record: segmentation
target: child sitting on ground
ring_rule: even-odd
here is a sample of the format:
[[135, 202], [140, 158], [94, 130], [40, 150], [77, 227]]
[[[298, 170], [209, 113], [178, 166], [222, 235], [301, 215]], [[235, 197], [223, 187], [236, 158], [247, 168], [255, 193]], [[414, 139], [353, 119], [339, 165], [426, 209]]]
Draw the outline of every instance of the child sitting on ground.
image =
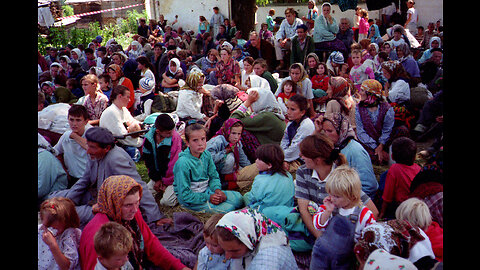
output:
[[265, 144], [258, 147], [255, 153], [257, 158], [255, 164], [259, 170], [259, 174], [255, 178], [250, 191], [246, 193], [243, 197], [246, 206], [250, 208], [254, 208], [263, 213], [264, 209], [269, 207], [282, 205], [292, 207], [294, 206], [294, 200], [295, 188], [292, 177], [283, 166], [284, 156], [282, 149], [277, 144]]
[[196, 123], [186, 127], [185, 132], [185, 136], [187, 147], [184, 151], [179, 154], [179, 157], [174, 167], [174, 178], [173, 187], [179, 203], [183, 206], [194, 211], [213, 213], [226, 213], [233, 210], [241, 208], [243, 205], [242, 195], [236, 191], [222, 191], [220, 179], [211, 155], [209, 151], [205, 151], [206, 147], [206, 136], [207, 130], [203, 125]]
[[167, 70], [162, 75], [162, 80], [161, 85], [163, 89], [163, 93], [167, 93], [171, 91], [178, 91], [179, 89], [179, 80], [181, 79], [185, 79], [185, 76], [182, 69], [180, 65], [180, 60], [177, 58], [172, 58], [169, 62]]
[[241, 167], [247, 166], [251, 164], [243, 150], [243, 146], [240, 140], [243, 128], [243, 124], [239, 119], [229, 118], [223, 124], [219, 131], [207, 143], [207, 149], [211, 154], [221, 181], [222, 189], [232, 190], [240, 188], [237, 184], [237, 175]]
[[[151, 78], [143, 77], [139, 80], [139, 86], [138, 105], [136, 102], [136, 108], [133, 114], [136, 118], [136, 119], [141, 121], [145, 119], [149, 115], [151, 114], [151, 109], [154, 97], [155, 97], [154, 91], [155, 89], [155, 81], [150, 79]], [[137, 92], [136, 94], [136, 100], [137, 98]]]
[[322, 97], [327, 95], [326, 90], [327, 92], [329, 79], [327, 67], [325, 63], [321, 62], [317, 66], [316, 70], [316, 74], [311, 78], [312, 84], [312, 89], [314, 97], [317, 98]]
[[75, 204], [70, 199], [62, 197], [56, 197], [44, 201], [40, 207], [40, 218], [43, 223], [38, 225], [38, 269], [44, 270], [51, 269], [79, 269], [80, 262], [78, 250], [81, 234], [79, 227], [79, 218], [75, 208]]
[[278, 103], [282, 110], [282, 112], [285, 116], [287, 113], [287, 109], [286, 105], [288, 100], [297, 93], [296, 86], [297, 88], [296, 83], [295, 83], [291, 80], [287, 80], [282, 84], [282, 88], [280, 93], [278, 94], [277, 99]]
[[206, 221], [203, 230], [203, 235], [205, 243], [205, 247], [199, 251], [198, 256], [196, 268], [197, 270], [218, 269], [231, 269], [231, 263], [233, 259], [226, 259], [225, 256], [224, 251], [218, 243], [218, 237], [215, 230], [217, 222], [223, 217], [223, 214], [214, 214]]
[[143, 144], [143, 158], [148, 171], [148, 175], [151, 180], [147, 185], [154, 190], [152, 193], [157, 192], [164, 192], [160, 202], [161, 205], [170, 206], [174, 207], [177, 203], [176, 197], [172, 186], [174, 177], [173, 172], [174, 165], [178, 159], [179, 154], [182, 150], [182, 139], [175, 129], [175, 124], [171, 116], [167, 114], [161, 114], [156, 117], [154, 125], [145, 135], [145, 140]]
[[415, 198], [410, 198], [402, 202], [397, 209], [395, 213], [396, 219], [401, 220], [405, 220], [409, 222], [412, 226], [418, 226], [422, 230], [423, 230], [428, 237], [431, 243], [432, 250], [435, 255], [435, 259], [439, 261], [443, 261], [443, 228], [440, 227], [438, 223], [432, 220], [432, 216], [429, 209], [428, 205], [423, 201], [419, 199], [414, 197]]
[[95, 233], [94, 240], [94, 247], [95, 251], [98, 256], [95, 270], [114, 270], [118, 269], [123, 270], [132, 270], [134, 269], [128, 259], [128, 254], [132, 248], [133, 244], [132, 234], [123, 226], [116, 222], [108, 222], [101, 226], [99, 230]]
[[362, 82], [368, 79], [375, 79], [375, 77], [373, 67], [373, 61], [369, 59], [365, 60], [362, 65], [362, 55], [361, 51], [357, 50], [355, 50], [351, 52], [352, 61], [354, 65], [351, 69], [350, 72], [350, 79], [352, 80], [357, 91], [360, 91], [360, 89]]
[[62, 163], [68, 174], [69, 182], [67, 188], [70, 188], [77, 180], [83, 176], [89, 158], [87, 152], [87, 141], [85, 137], [85, 131], [93, 126], [87, 123], [89, 119], [87, 110], [83, 105], [73, 104], [68, 111], [68, 121], [70, 129], [62, 135], [54, 147], [56, 156]]
[[[395, 212], [399, 204], [408, 199], [410, 191], [410, 185], [413, 179], [421, 169], [421, 168], [418, 164], [414, 163], [417, 149], [414, 141], [407, 137], [401, 137], [394, 139], [391, 146], [392, 158], [396, 163], [391, 166], [386, 173], [382, 198], [383, 201], [380, 209], [379, 218], [394, 219], [395, 217]], [[379, 188], [382, 187], [382, 178], [381, 176]]]
[[319, 206], [319, 210], [313, 217], [313, 224], [316, 229], [324, 231], [322, 235], [318, 237], [312, 251], [311, 269], [329, 269], [334, 266], [348, 269], [344, 266], [353, 266], [354, 260], [353, 247], [361, 235], [362, 229], [375, 222], [373, 214], [361, 201], [361, 183], [357, 172], [352, 168], [347, 165], [342, 165], [333, 170], [330, 174], [326, 182], [326, 190], [329, 195], [323, 200], [323, 205]]

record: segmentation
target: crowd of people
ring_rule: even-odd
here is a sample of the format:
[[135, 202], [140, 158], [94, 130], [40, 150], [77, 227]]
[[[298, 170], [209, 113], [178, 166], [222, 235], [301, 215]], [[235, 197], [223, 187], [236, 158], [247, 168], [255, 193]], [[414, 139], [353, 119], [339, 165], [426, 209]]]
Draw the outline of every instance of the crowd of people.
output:
[[[331, 4], [325, 3], [319, 8], [310, 0], [307, 15], [300, 18], [294, 8], [287, 8], [282, 22], [275, 25], [273, 8], [258, 32], [243, 33], [236, 28], [235, 21], [222, 15], [218, 7], [213, 7], [210, 22], [201, 14], [197, 29], [174, 27], [180, 18], [168, 24], [161, 15], [160, 21], [140, 19], [137, 33], [127, 48], [123, 48], [113, 38], [105, 42], [100, 35], [85, 47], [81, 44], [48, 49], [46, 55], [38, 54], [38, 268], [46, 269], [372, 269], [376, 266], [395, 266], [407, 269], [432, 269], [443, 266], [443, 112], [442, 26], [431, 22], [425, 32], [419, 24], [413, 1], [409, 0], [406, 22], [394, 15], [384, 16], [376, 21], [368, 18], [368, 11], [357, 7], [353, 26], [348, 18], [342, 18], [339, 25], [331, 13]], [[173, 207], [177, 205], [195, 212], [212, 214], [203, 226], [202, 244], [192, 262], [174, 252], [154, 234], [157, 228], [173, 225], [174, 221], [161, 212], [159, 206]], [[149, 180], [144, 182], [137, 169], [137, 162], [145, 162]], [[418, 152], [416, 141], [431, 141], [427, 150]], [[376, 178], [374, 166], [382, 166], [387, 170]], [[420, 156], [426, 161], [421, 166], [415, 161]]]

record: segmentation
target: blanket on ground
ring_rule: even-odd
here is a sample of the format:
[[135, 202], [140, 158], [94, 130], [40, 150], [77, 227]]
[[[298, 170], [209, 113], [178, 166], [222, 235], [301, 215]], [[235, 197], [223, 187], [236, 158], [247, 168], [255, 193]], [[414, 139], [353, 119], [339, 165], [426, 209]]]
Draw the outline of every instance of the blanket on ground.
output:
[[205, 245], [203, 234], [203, 223], [198, 218], [187, 212], [175, 212], [173, 215], [173, 225], [166, 224], [158, 226], [154, 223], [149, 225], [151, 230], [158, 238], [163, 246], [175, 257], [181, 260], [183, 264], [191, 268], [193, 268], [197, 260], [197, 254]]

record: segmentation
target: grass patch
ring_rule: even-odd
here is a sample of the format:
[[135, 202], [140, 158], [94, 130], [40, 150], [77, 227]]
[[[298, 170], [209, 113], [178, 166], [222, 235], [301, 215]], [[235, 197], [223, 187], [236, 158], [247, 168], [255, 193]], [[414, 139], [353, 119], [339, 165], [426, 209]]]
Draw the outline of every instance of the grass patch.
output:
[[[160, 205], [159, 203], [162, 194], [156, 194], [155, 199], [159, 207], [160, 211], [168, 217], [173, 219], [173, 213], [178, 212], [188, 212], [196, 217], [204, 223], [214, 214], [208, 213], [201, 213], [193, 211], [183, 207], [178, 204], [176, 206], [172, 207]], [[142, 179], [147, 184], [150, 180], [148, 176], [148, 171], [143, 160], [136, 163], [136, 168]], [[373, 165], [373, 169], [378, 182], [379, 181], [380, 175], [386, 171], [390, 167], [387, 165], [380, 166], [376, 165]], [[239, 191], [243, 195], [249, 191], [250, 191], [252, 184], [251, 184], [237, 191]], [[426, 148], [430, 143], [425, 143], [417, 145], [417, 152], [418, 152]], [[425, 163], [424, 159], [417, 155], [415, 162], [421, 166]]]

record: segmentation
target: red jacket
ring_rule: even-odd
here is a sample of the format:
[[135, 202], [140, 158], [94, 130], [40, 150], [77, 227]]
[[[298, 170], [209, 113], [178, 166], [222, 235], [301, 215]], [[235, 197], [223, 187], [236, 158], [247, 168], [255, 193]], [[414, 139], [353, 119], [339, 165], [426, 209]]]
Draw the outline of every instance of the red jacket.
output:
[[[162, 266], [163, 269], [181, 269], [185, 267], [182, 263], [163, 247], [157, 237], [153, 234], [148, 226], [143, 219], [139, 210], [135, 215], [135, 219], [143, 236], [145, 253], [148, 259], [157, 266]], [[93, 270], [97, 262], [97, 255], [94, 248], [94, 235], [100, 228], [104, 224], [110, 221], [107, 215], [102, 213], [97, 213], [94, 217], [85, 227], [82, 232], [79, 249], [81, 268], [85, 270]]]
[[435, 259], [439, 261], [443, 261], [443, 228], [441, 228], [437, 222], [433, 221], [432, 222], [430, 226], [429, 226], [425, 232], [429, 239], [432, 245], [432, 249], [436, 257]]

